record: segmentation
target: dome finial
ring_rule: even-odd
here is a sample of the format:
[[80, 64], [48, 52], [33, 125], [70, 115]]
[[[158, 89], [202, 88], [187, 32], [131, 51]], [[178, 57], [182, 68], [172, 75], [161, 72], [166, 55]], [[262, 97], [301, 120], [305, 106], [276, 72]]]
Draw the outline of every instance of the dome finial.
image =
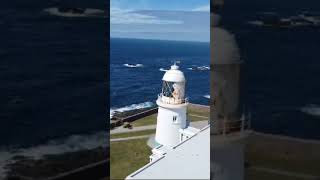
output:
[[174, 61], [174, 63], [171, 67], [172, 70], [178, 70], [179, 68], [180, 67], [176, 64], [180, 64], [180, 61]]

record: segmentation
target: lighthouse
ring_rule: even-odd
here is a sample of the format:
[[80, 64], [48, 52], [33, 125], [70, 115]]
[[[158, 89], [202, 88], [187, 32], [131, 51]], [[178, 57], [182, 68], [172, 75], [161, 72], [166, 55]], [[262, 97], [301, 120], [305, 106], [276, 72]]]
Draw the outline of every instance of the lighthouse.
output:
[[[240, 52], [235, 36], [225, 29], [219, 26], [220, 16], [211, 12], [211, 51], [211, 65], [212, 69], [210, 74], [211, 78], [211, 93], [212, 97], [210, 113], [211, 127], [211, 178], [217, 180], [241, 180], [245, 179], [245, 149], [247, 138], [250, 133], [250, 119], [245, 117], [243, 93], [243, 60], [241, 59]], [[214, 10], [216, 11], [222, 7], [217, 4]]]
[[[152, 154], [149, 156], [150, 162], [136, 171], [126, 177], [126, 179], [135, 179], [139, 180], [144, 179], [210, 179], [210, 124], [206, 124], [205, 119], [202, 127], [198, 126], [192, 127], [193, 124], [188, 122], [187, 115], [187, 107], [189, 104], [185, 95], [185, 89], [186, 79], [183, 72], [180, 70], [178, 65], [174, 63], [169, 70], [167, 70], [162, 79], [162, 90], [157, 99], [158, 110], [156, 130], [156, 135], [149, 137], [148, 144], [152, 149]], [[177, 167], [184, 170], [185, 171], [177, 171]]]
[[158, 96], [158, 98], [156, 102], [158, 106], [157, 124], [156, 131], [155, 139], [157, 143], [168, 147], [172, 147], [176, 145], [183, 139], [182, 134], [178, 130], [187, 128], [189, 123], [186, 116], [187, 108], [188, 103], [185, 97], [185, 86], [186, 80], [183, 72], [179, 70], [179, 67], [175, 62], [168, 71], [167, 70], [162, 79], [163, 80], [162, 91]]

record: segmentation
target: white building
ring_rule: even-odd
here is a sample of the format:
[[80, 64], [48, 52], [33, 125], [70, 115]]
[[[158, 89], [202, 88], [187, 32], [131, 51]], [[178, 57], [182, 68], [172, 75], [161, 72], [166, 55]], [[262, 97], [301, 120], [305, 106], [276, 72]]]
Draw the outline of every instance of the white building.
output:
[[186, 115], [188, 102], [185, 96], [185, 86], [186, 80], [183, 72], [179, 70], [179, 66], [175, 64], [172, 65], [170, 70], [166, 71], [162, 79], [163, 83], [162, 92], [160, 93], [156, 102], [158, 106], [158, 113], [155, 140], [157, 143], [168, 147], [172, 147], [176, 145], [186, 136], [191, 136], [184, 133], [186, 131], [180, 131], [180, 129], [187, 129], [189, 124], [188, 120]]
[[158, 145], [152, 149], [152, 154], [150, 157], [150, 163], [141, 168], [127, 177], [127, 179], [210, 179], [210, 125], [207, 125], [204, 129], [199, 129], [189, 126], [190, 123], [187, 119], [187, 109], [188, 101], [185, 95], [185, 86], [186, 80], [183, 72], [179, 70], [179, 67], [175, 63], [164, 75], [162, 79], [163, 83], [162, 91], [157, 100], [158, 107], [158, 113], [155, 140]]
[[223, 29], [218, 27], [218, 16], [214, 15], [210, 18], [214, 21], [211, 28], [211, 50], [212, 54], [211, 63], [211, 76], [212, 80], [211, 87], [210, 125], [202, 129], [197, 129], [189, 126], [189, 122], [186, 118], [186, 112], [187, 100], [185, 97], [185, 78], [177, 65], [173, 65], [165, 74], [163, 78], [163, 89], [157, 101], [159, 106], [157, 122], [157, 127], [155, 140], [159, 145], [153, 149], [150, 158], [150, 163], [141, 168], [127, 177], [127, 179], [203, 179], [226, 180], [243, 180], [245, 176], [244, 173], [244, 160], [245, 140], [249, 133], [249, 121], [243, 116], [243, 112], [241, 98], [241, 80], [240, 75], [242, 62], [239, 53], [235, 38], [230, 33]]
[[168, 148], [162, 145], [159, 146], [153, 149], [152, 161], [146, 165], [135, 172], [129, 175], [126, 179], [149, 179], [147, 180], [156, 179], [210, 179], [210, 126], [208, 125], [192, 136], [186, 140], [177, 144], [177, 145], [171, 148]]
[[211, 178], [217, 180], [241, 180], [245, 179], [244, 168], [245, 161], [244, 156], [246, 139], [250, 131], [248, 130], [250, 127], [249, 121], [244, 116], [242, 97], [242, 79], [241, 72], [243, 64], [235, 38], [231, 33], [224, 29], [219, 27], [219, 16], [212, 14], [211, 17], [211, 62], [212, 68], [211, 75], [211, 97], [212, 97], [210, 106], [211, 134], [211, 163], [212, 173]]

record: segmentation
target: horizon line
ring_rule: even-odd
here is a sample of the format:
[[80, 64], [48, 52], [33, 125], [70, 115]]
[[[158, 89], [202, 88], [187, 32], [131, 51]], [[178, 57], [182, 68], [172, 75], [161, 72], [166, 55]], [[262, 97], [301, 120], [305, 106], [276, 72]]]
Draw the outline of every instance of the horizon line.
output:
[[122, 37], [111, 37], [110, 35], [110, 39], [125, 39], [140, 40], [147, 40], [162, 41], [167, 41], [182, 42], [187, 42], [202, 43], [210, 43], [210, 41], [202, 41], [186, 40], [179, 40], [163, 39], [159, 39], [143, 38], [138, 38]]

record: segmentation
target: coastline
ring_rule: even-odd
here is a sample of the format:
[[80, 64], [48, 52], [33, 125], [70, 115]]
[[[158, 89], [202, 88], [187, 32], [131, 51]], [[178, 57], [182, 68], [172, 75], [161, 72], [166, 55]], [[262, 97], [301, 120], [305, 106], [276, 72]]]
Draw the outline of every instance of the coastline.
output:
[[[71, 175], [87, 174], [89, 177], [93, 177], [98, 174], [104, 177], [109, 177], [109, 171], [103, 171], [101, 175], [101, 166], [109, 169], [109, 158], [107, 158], [109, 153], [109, 145], [102, 147], [98, 147], [79, 150], [77, 151], [51, 155], [44, 155], [43, 158], [38, 159], [34, 159], [23, 156], [17, 156], [13, 158], [14, 162], [6, 166], [8, 173], [8, 177], [26, 177], [25, 179], [49, 178], [58, 179]], [[320, 176], [317, 172], [316, 168], [311, 168], [316, 162], [320, 162], [320, 155], [318, 156], [314, 153], [305, 151], [311, 146], [320, 150], [320, 140], [312, 140], [281, 135], [271, 134], [253, 131], [248, 138], [246, 154], [246, 161], [249, 165], [246, 171], [253, 171], [255, 166], [282, 168], [282, 166], [276, 167], [272, 164], [276, 162], [282, 161], [288, 164], [294, 164], [295, 161], [301, 161], [301, 158], [305, 159], [299, 167], [290, 167], [285, 170], [311, 174], [314, 176]], [[209, 106], [193, 105], [194, 107], [201, 108], [209, 108]], [[279, 147], [271, 152], [270, 151], [269, 147]], [[281, 159], [286, 156], [285, 160]], [[305, 152], [302, 154], [298, 152]], [[131, 132], [133, 135], [134, 131]]]

